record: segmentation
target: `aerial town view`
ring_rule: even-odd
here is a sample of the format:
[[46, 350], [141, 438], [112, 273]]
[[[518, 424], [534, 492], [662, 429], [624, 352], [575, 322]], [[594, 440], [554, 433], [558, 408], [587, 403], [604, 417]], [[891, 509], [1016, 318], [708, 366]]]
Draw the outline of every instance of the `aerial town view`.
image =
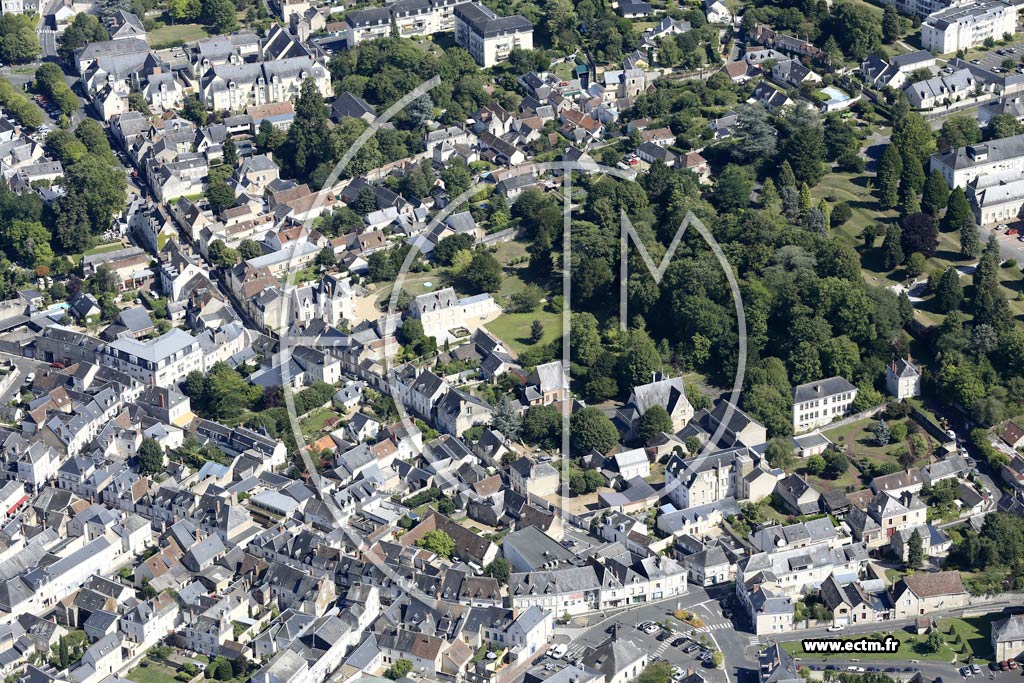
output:
[[3, 683], [954, 683], [976, 678], [1008, 683], [1024, 674], [1024, 0], [0, 0], [0, 677]]

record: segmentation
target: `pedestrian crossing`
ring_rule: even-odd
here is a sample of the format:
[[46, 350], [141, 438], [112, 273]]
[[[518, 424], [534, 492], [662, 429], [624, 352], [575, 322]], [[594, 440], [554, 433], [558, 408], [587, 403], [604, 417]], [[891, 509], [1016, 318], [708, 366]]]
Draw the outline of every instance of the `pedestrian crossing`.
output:
[[[702, 627], [698, 629], [689, 629], [691, 630], [695, 630], [698, 632], [708, 632], [718, 630], [729, 629], [734, 628], [733, 624], [729, 622], [722, 622], [724, 623], [709, 624]], [[684, 627], [684, 632], [689, 632]]]

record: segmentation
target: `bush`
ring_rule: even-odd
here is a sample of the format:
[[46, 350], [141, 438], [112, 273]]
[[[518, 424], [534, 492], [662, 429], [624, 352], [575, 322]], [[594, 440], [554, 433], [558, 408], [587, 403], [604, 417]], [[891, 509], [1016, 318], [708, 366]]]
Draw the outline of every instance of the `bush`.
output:
[[850, 205], [845, 202], [840, 202], [832, 207], [832, 215], [830, 221], [833, 228], [837, 228], [845, 223], [853, 217], [853, 209], [850, 208]]
[[1009, 259], [1004, 262], [1003, 262], [1002, 266], [1005, 268], [1015, 268], [1017, 265], [1017, 261], [1014, 259]]

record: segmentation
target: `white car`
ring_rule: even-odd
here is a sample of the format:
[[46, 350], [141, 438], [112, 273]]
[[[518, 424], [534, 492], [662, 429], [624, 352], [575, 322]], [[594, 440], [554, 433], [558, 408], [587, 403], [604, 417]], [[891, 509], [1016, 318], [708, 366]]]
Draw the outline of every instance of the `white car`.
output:
[[651, 624], [643, 629], [646, 634], [650, 635], [659, 631], [661, 627], [657, 624]]
[[846, 626], [840, 625], [833, 625], [826, 628], [827, 632], [836, 632], [843, 631], [845, 627]]
[[34, 381], [35, 377], [35, 373], [34, 372], [30, 372], [25, 378], [25, 382], [26, 384], [30, 384]]
[[996, 227], [997, 231], [1004, 232], [1010, 228], [1007, 224], [1001, 224]]
[[564, 644], [560, 644], [553, 647], [550, 653], [550, 656], [555, 659], [560, 659], [564, 657], [568, 650], [568, 646]]

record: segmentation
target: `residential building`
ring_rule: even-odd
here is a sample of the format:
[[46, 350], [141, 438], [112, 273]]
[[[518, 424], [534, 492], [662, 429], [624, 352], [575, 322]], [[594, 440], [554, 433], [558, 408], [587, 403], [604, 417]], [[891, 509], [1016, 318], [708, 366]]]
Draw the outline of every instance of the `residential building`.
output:
[[932, 155], [930, 169], [940, 171], [950, 187], [965, 188], [981, 176], [1005, 174], [1012, 177], [1014, 174], [1019, 177], [1024, 171], [1024, 134], [951, 149], [946, 152]]
[[177, 328], [173, 328], [164, 334], [152, 340], [142, 341], [131, 338], [117, 339], [101, 349], [101, 362], [145, 384], [168, 388], [182, 381], [191, 371], [205, 371], [204, 354], [198, 339]]
[[500, 17], [487, 7], [475, 2], [469, 2], [457, 6], [454, 11], [456, 44], [466, 49], [481, 66], [488, 68], [506, 60], [513, 49], [533, 50], [533, 24], [520, 15]]
[[968, 604], [969, 594], [962, 584], [959, 572], [953, 571], [931, 573], [927, 572], [906, 576], [899, 580], [892, 588], [892, 600], [896, 619], [905, 619], [925, 615], [942, 610], [953, 610], [964, 607]]
[[941, 10], [929, 15], [922, 25], [921, 41], [922, 47], [936, 54], [946, 54], [961, 50], [965, 51], [982, 44], [987, 39], [1000, 40], [1005, 33], [1011, 35], [1016, 32], [1017, 16], [1017, 8], [1014, 4], [997, 0], [981, 0], [965, 4], [960, 4]]
[[857, 388], [845, 379], [838, 376], [796, 386], [793, 390], [793, 423], [795, 433], [800, 433], [824, 426], [845, 415], [849, 410], [857, 394]]
[[908, 357], [895, 359], [887, 366], [885, 379], [887, 392], [898, 400], [919, 396], [921, 392], [921, 372], [919, 367]]

